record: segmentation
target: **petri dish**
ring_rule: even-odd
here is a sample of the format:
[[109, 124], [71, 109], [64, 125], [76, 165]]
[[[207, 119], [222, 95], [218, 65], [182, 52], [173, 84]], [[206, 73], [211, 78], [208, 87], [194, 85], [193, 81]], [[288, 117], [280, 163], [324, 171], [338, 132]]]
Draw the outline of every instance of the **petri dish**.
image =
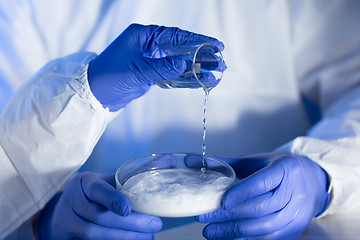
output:
[[206, 173], [202, 172], [203, 164], [203, 160], [202, 155], [189, 154], [185, 153], [159, 153], [146, 155], [132, 160], [121, 166], [117, 171], [115, 177], [117, 190], [124, 194], [129, 200], [134, 211], [146, 214], [163, 217], [186, 217], [198, 215], [213, 211], [219, 208], [223, 194], [235, 182], [235, 173], [231, 166], [226, 163], [214, 158], [208, 157], [204, 159], [206, 166]]

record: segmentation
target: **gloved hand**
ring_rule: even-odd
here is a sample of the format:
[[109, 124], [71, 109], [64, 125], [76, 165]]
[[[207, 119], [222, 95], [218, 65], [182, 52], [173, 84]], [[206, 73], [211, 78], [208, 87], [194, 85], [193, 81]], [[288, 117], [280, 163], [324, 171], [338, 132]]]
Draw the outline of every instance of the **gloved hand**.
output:
[[108, 107], [110, 111], [116, 111], [122, 108], [132, 100], [141, 96], [157, 81], [164, 80], [169, 80], [179, 76], [185, 71], [186, 67], [185, 61], [179, 57], [174, 57], [152, 58], [153, 53], [155, 53], [161, 45], [175, 46], [183, 44], [199, 44], [205, 42], [209, 42], [214, 44], [222, 51], [224, 47], [223, 43], [213, 38], [182, 30], [178, 28], [152, 25], [145, 26], [137, 24], [132, 24], [99, 55], [89, 63], [88, 76], [89, 85], [93, 94], [104, 107]]
[[114, 188], [115, 184], [114, 175], [101, 175], [93, 173], [85, 172], [76, 175], [72, 178], [63, 193], [55, 196], [40, 213], [37, 224], [37, 234], [40, 240], [45, 239], [153, 239], [153, 234], [161, 229], [162, 225], [160, 218], [146, 215], [131, 211], [130, 201]]
[[211, 223], [203, 229], [203, 235], [208, 239], [295, 239], [301, 235], [313, 217], [320, 215], [327, 208], [330, 198], [328, 191], [329, 179], [327, 173], [318, 165], [306, 157], [287, 153], [267, 153], [247, 156], [236, 159], [220, 158], [232, 165], [238, 176], [246, 177], [225, 193], [221, 204], [222, 208], [210, 213], [197, 216], [197, 220], [202, 223]]

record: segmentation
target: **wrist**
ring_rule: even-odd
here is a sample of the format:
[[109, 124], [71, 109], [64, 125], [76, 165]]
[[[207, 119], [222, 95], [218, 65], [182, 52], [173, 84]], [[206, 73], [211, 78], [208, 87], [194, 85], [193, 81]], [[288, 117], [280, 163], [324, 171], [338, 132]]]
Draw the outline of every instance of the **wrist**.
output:
[[[92, 94], [100, 103], [104, 109], [107, 109], [111, 112], [116, 112], [125, 107], [129, 103], [133, 100], [141, 96], [147, 92], [151, 85], [156, 84], [149, 82], [145, 83], [140, 80], [137, 82], [132, 78], [128, 76], [129, 72], [121, 72], [121, 71], [114, 73], [113, 70], [106, 69], [106, 67], [101, 61], [101, 55], [89, 62], [88, 68], [87, 75], [89, 87]], [[124, 79], [120, 78], [125, 75]]]
[[61, 195], [61, 193], [57, 193], [45, 206], [41, 211], [35, 223], [34, 229], [34, 233], [36, 234], [37, 239], [41, 240], [52, 239], [50, 238], [51, 232], [51, 220], [57, 203]]
[[91, 92], [96, 99], [105, 107], [101, 98], [101, 95], [98, 90], [99, 90], [99, 88], [96, 83], [97, 75], [96, 67], [96, 63], [94, 63], [96, 59], [96, 58], [91, 61], [90, 61], [88, 65], [87, 76], [89, 87]]

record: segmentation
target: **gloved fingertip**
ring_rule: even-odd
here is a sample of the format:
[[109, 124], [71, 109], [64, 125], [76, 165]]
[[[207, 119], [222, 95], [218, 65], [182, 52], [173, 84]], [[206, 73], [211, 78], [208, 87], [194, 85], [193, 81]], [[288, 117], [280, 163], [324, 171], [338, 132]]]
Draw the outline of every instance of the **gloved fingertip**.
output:
[[208, 224], [207, 226], [203, 228], [202, 233], [203, 236], [207, 239], [211, 239], [213, 238], [213, 234], [211, 228], [210, 224], [209, 226]]
[[171, 64], [172, 68], [176, 73], [177, 74], [181, 74], [185, 71], [187, 67], [186, 63], [182, 58], [175, 56], [169, 56], [167, 57], [166, 57], [169, 63]]
[[158, 217], [153, 217], [150, 222], [149, 225], [151, 228], [153, 232], [159, 232], [161, 229], [163, 225], [163, 224], [160, 218]]
[[204, 214], [202, 215], [195, 216], [195, 219], [200, 223], [205, 223], [205, 218]]
[[222, 67], [221, 70], [223, 72], [228, 68], [226, 63], [224, 62], [226, 61], [221, 62], [224, 64], [220, 67]]
[[234, 203], [231, 201], [232, 200], [228, 198], [227, 195], [224, 195], [224, 196], [221, 202], [221, 208], [225, 210], [229, 210], [233, 208], [234, 207]]
[[221, 52], [222, 51], [225, 49], [225, 46], [223, 42], [219, 41], [219, 44], [217, 46]]
[[122, 216], [126, 216], [130, 215], [131, 211], [131, 206], [130, 205], [126, 205], [122, 207]]
[[179, 76], [184, 73], [187, 67], [185, 60], [179, 57], [175, 56], [168, 56], [163, 58], [157, 59], [149, 59], [147, 60], [152, 62], [151, 63], [159, 76], [160, 77], [156, 80], [162, 80], [160, 81], [166, 80], [170, 80], [175, 78]]
[[118, 214], [122, 216], [128, 216], [131, 212], [131, 205], [129, 201], [125, 198], [123, 198], [121, 199], [115, 200], [113, 203], [113, 211]]

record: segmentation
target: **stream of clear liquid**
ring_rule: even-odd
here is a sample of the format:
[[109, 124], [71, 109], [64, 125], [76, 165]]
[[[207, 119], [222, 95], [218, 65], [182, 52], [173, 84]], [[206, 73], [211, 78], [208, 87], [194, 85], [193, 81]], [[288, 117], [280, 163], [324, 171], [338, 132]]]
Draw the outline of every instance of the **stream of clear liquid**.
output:
[[209, 94], [209, 90], [208, 89], [204, 89], [205, 94], [204, 98], [203, 115], [203, 131], [202, 148], [202, 165], [201, 172], [204, 174], [206, 171], [205, 155], [206, 153], [206, 127], [207, 119], [206, 114], [208, 98]]

